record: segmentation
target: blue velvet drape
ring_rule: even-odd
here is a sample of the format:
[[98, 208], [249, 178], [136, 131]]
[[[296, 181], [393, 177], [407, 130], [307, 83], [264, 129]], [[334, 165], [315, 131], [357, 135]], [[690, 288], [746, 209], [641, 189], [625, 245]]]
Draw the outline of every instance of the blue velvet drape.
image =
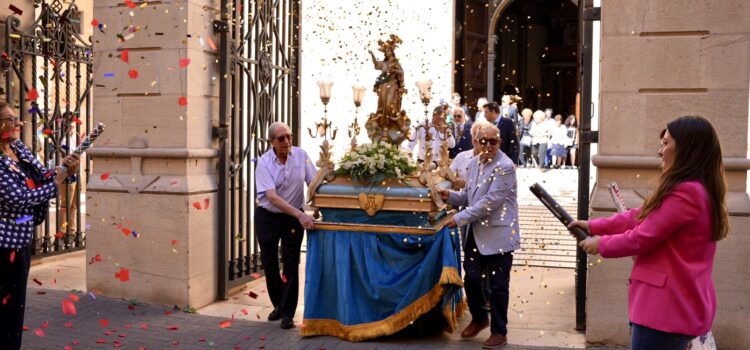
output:
[[403, 328], [434, 307], [440, 307], [450, 328], [463, 311], [460, 271], [460, 245], [458, 231], [444, 228], [430, 235], [320, 230], [309, 231], [307, 248], [305, 294], [304, 326], [301, 330], [302, 335], [331, 335], [352, 341], [357, 341], [394, 333]]

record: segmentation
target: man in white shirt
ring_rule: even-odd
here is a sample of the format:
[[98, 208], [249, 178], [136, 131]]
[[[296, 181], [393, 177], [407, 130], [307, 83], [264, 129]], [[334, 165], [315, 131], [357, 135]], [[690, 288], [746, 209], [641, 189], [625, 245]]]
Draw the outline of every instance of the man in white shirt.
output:
[[[309, 157], [303, 149], [292, 146], [292, 135], [288, 126], [281, 122], [275, 122], [269, 128], [268, 137], [273, 147], [258, 159], [256, 170], [257, 207], [254, 216], [257, 236], [261, 250], [261, 260], [264, 267], [268, 294], [275, 308], [268, 317], [269, 322], [281, 319], [281, 328], [289, 329], [294, 327], [293, 319], [298, 301], [300, 250], [305, 228], [309, 230], [314, 228], [312, 217], [303, 211], [304, 197], [304, 183], [310, 184], [316, 175], [316, 169]], [[285, 282], [281, 277], [278, 257], [280, 241], [284, 270]]]

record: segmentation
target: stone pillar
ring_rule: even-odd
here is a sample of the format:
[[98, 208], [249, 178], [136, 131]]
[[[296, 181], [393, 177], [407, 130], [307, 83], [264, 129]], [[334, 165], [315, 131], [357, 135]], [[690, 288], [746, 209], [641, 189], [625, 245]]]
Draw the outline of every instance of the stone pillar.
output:
[[[728, 180], [731, 233], [729, 238], [719, 243], [713, 275], [717, 290], [718, 310], [713, 329], [720, 349], [750, 348], [750, 336], [745, 325], [750, 321], [748, 290], [750, 286], [749, 259], [747, 253], [750, 248], [750, 201], [746, 192], [747, 148], [749, 78], [748, 43], [750, 39], [750, 10], [744, 0], [730, 0], [718, 2], [700, 2], [684, 0], [653, 1], [643, 0], [612, 0], [603, 2], [601, 21], [601, 96], [599, 154], [591, 158], [599, 172], [591, 201], [592, 217], [610, 216], [615, 209], [606, 186], [615, 180], [622, 189], [627, 207], [639, 207], [654, 185], [660, 162], [656, 155], [659, 145], [659, 133], [671, 119], [685, 115], [699, 115], [711, 120], [719, 133]], [[632, 264], [632, 259], [603, 260], [596, 256], [589, 260], [586, 339], [589, 344], [629, 345], [627, 321], [627, 282]]]
[[[215, 300], [217, 293], [217, 151], [212, 139], [212, 125], [216, 125], [218, 100], [217, 54], [212, 47], [212, 21], [218, 13], [219, 0], [197, 0], [150, 3], [129, 8], [116, 0], [94, 1], [94, 18], [105, 25], [104, 32], [96, 30], [94, 36], [96, 62], [94, 121], [106, 123], [105, 133], [88, 153], [95, 165], [89, 185], [87, 247], [87, 289], [100, 291], [104, 295], [166, 305], [201, 307]], [[122, 61], [122, 53], [128, 51], [129, 62]], [[129, 280], [121, 281], [124, 271], [129, 272]], [[130, 70], [137, 70], [137, 77], [131, 76]]]

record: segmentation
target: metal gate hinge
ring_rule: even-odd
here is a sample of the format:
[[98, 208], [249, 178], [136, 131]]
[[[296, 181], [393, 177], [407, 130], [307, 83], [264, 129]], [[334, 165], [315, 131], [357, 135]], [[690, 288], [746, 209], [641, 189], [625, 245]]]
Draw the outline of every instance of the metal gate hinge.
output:
[[229, 31], [229, 24], [225, 21], [218, 20], [214, 20], [213, 23], [213, 27], [214, 33], [224, 33]]
[[580, 137], [580, 143], [590, 144], [594, 143], [598, 143], [598, 131], [582, 131]]
[[228, 129], [225, 125], [224, 127], [212, 127], [212, 137], [215, 138], [224, 139], [228, 138]]
[[590, 8], [585, 8], [583, 11], [583, 16], [584, 21], [600, 21], [601, 19], [601, 7], [594, 7]]

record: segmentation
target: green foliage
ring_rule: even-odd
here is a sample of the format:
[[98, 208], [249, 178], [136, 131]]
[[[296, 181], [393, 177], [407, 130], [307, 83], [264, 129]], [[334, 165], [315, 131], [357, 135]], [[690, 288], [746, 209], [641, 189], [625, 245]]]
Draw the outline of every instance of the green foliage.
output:
[[372, 187], [384, 180], [388, 178], [403, 179], [417, 169], [416, 165], [406, 152], [401, 151], [398, 146], [383, 142], [359, 145], [355, 151], [347, 153], [339, 162], [339, 167], [336, 171], [336, 175], [347, 175], [351, 177], [354, 182], [364, 183]]

